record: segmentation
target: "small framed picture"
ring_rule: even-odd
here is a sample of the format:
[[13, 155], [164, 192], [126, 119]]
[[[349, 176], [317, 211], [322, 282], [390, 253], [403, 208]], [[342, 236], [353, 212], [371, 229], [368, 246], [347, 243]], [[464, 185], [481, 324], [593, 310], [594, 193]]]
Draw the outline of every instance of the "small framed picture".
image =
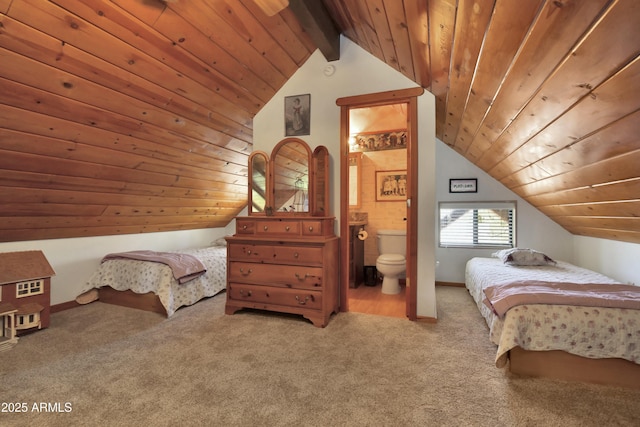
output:
[[395, 170], [391, 171], [376, 171], [376, 201], [401, 201], [406, 200], [407, 194], [407, 174], [406, 170]]
[[284, 105], [285, 123], [285, 136], [293, 136], [310, 135], [310, 94], [286, 96], [285, 99]]
[[465, 179], [449, 179], [449, 193], [477, 193], [477, 179], [473, 178], [469, 178]]

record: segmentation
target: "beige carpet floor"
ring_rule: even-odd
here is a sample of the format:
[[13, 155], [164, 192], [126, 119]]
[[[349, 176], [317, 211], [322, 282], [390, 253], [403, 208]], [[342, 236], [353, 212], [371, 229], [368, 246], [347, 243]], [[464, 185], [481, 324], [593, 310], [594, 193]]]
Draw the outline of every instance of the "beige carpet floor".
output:
[[[517, 377], [494, 367], [495, 346], [489, 343], [487, 329], [466, 289], [442, 287], [437, 289], [439, 321], [437, 325], [357, 313], [336, 314], [326, 328], [318, 329], [300, 317], [245, 311], [230, 316], [224, 315], [224, 294], [178, 311], [170, 320], [156, 314], [104, 304], [99, 302], [54, 314], [49, 328], [23, 337], [14, 348], [0, 354], [0, 426], [10, 426], [442, 426], [640, 426], [640, 392], [614, 387]], [[25, 408], [25, 412], [9, 413], [17, 408]]]

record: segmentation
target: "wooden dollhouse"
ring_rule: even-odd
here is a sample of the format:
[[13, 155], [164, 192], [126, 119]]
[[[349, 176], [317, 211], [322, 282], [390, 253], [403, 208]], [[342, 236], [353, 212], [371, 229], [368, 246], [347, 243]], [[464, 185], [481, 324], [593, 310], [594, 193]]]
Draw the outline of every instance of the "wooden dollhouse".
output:
[[42, 251], [16, 252], [0, 253], [0, 321], [2, 325], [2, 337], [0, 337], [0, 344], [4, 343], [8, 346], [16, 343], [19, 335], [44, 328], [49, 327], [50, 311], [50, 286], [51, 278], [55, 273]]
[[16, 344], [18, 339], [16, 335], [15, 322], [15, 314], [17, 310], [15, 308], [12, 304], [0, 302], [0, 325], [2, 328], [2, 333], [0, 336], [0, 351], [8, 350], [14, 345]]

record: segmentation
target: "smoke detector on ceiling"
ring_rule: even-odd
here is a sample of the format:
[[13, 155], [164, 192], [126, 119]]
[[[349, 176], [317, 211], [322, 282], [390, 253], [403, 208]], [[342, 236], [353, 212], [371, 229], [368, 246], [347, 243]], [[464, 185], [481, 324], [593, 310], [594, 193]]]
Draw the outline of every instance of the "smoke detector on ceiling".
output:
[[323, 72], [325, 76], [331, 76], [335, 73], [336, 69], [334, 65], [330, 64], [329, 64], [324, 67]]

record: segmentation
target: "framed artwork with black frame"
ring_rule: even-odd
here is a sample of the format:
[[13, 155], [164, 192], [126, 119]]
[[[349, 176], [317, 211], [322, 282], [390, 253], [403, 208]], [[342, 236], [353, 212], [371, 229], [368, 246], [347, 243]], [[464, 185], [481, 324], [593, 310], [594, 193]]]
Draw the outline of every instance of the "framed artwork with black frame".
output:
[[478, 190], [477, 185], [477, 178], [467, 178], [463, 179], [449, 179], [449, 193], [477, 193]]
[[407, 170], [391, 170], [389, 171], [376, 171], [376, 201], [401, 201], [406, 200], [407, 194]]
[[284, 103], [285, 127], [285, 136], [293, 136], [310, 135], [310, 94], [305, 94], [301, 95], [285, 96]]

